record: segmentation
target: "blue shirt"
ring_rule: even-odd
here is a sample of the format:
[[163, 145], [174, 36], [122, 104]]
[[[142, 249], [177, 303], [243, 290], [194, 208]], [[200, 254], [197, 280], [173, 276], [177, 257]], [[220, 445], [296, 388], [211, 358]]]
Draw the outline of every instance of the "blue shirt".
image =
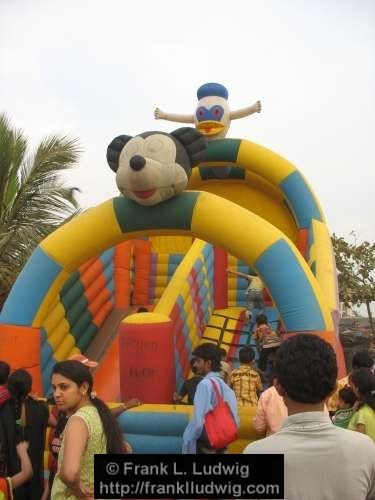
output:
[[212, 383], [209, 379], [214, 379], [224, 400], [228, 403], [228, 404], [238, 427], [240, 424], [237, 408], [237, 403], [235, 395], [233, 391], [220, 377], [218, 372], [209, 372], [198, 385], [194, 399], [194, 415], [184, 431], [182, 453], [185, 454], [196, 454], [196, 443], [202, 432], [206, 413], [213, 409], [216, 405], [216, 397]]

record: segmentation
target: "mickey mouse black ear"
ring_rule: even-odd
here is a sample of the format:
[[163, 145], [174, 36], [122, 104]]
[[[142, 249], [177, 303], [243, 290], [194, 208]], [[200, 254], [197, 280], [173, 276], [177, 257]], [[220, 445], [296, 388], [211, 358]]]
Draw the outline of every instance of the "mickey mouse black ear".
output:
[[171, 132], [171, 135], [181, 142], [185, 149], [187, 153], [192, 167], [194, 166], [203, 160], [207, 147], [207, 141], [205, 137], [196, 129], [191, 127], [183, 127]]
[[119, 159], [121, 152], [125, 145], [133, 136], [121, 135], [113, 139], [109, 145], [107, 149], [107, 156], [106, 154], [107, 161], [111, 169], [115, 172], [117, 172], [118, 168]]

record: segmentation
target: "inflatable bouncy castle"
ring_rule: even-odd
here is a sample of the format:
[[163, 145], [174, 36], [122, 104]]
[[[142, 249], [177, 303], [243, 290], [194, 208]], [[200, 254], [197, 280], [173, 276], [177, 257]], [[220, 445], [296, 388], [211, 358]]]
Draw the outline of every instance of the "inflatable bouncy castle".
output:
[[[124, 135], [114, 138], [108, 149], [108, 163], [116, 173], [117, 185], [122, 195], [88, 210], [47, 237], [34, 252], [16, 282], [0, 314], [0, 358], [6, 358], [14, 368], [25, 367], [32, 373], [36, 393], [50, 393], [50, 374], [54, 363], [80, 351], [100, 362], [95, 374], [95, 388], [104, 400], [117, 401], [137, 397], [148, 404], [145, 419], [152, 419], [155, 411], [165, 412], [174, 392], [190, 374], [190, 353], [200, 342], [215, 342], [227, 351], [229, 363], [237, 364], [238, 350], [250, 340], [245, 317], [247, 279], [227, 273], [227, 269], [259, 276], [264, 284], [266, 312], [272, 326], [282, 322], [285, 336], [312, 332], [332, 344], [338, 356], [340, 375], [344, 375], [345, 367], [337, 330], [338, 300], [335, 264], [329, 233], [322, 209], [302, 173], [287, 160], [266, 148], [245, 139], [226, 138], [227, 97], [218, 84], [207, 84], [198, 96], [200, 100], [193, 120], [197, 128], [183, 127], [172, 132], [145, 132], [133, 137]], [[260, 111], [260, 102], [252, 107], [229, 114], [231, 119]], [[181, 115], [168, 115], [157, 110], [157, 118], [176, 120]], [[164, 424], [167, 429], [174, 428], [166, 413]], [[182, 424], [179, 420], [173, 433], [179, 437]], [[149, 312], [135, 313], [138, 306], [145, 306]]]

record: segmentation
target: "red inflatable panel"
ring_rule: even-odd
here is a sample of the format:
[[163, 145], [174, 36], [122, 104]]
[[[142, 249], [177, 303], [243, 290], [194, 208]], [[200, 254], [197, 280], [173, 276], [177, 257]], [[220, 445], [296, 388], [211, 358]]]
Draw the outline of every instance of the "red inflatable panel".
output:
[[8, 363], [12, 370], [23, 368], [29, 372], [33, 380], [32, 392], [39, 396], [43, 396], [43, 387], [41, 373], [40, 358], [41, 340], [39, 328], [13, 325], [6, 325], [2, 324], [0, 327], [0, 336], [1, 340], [0, 347], [0, 358]]
[[148, 240], [135, 240], [134, 247], [135, 268], [134, 285], [133, 304], [140, 305], [145, 305], [149, 304], [149, 287], [151, 264], [151, 242]]
[[113, 262], [114, 264], [115, 294], [115, 308], [119, 309], [129, 307], [130, 303], [130, 271], [133, 240], [129, 240], [121, 243], [116, 246]]
[[136, 324], [126, 323], [121, 323], [119, 331], [120, 390], [122, 402], [136, 396], [144, 403], [171, 403], [176, 384], [175, 377], [174, 351], [171, 321], [159, 323]]
[[217, 309], [228, 308], [228, 276], [227, 272], [228, 262], [228, 256], [227, 251], [219, 247], [215, 246], [214, 249], [214, 308]]

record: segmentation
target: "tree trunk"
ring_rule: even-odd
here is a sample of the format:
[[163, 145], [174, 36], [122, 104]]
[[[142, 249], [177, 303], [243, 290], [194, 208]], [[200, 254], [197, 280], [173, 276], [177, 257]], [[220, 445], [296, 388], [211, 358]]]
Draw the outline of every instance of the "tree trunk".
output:
[[371, 331], [373, 336], [375, 335], [374, 326], [374, 324], [371, 311], [370, 304], [371, 303], [370, 301], [366, 301], [366, 305], [369, 319]]

